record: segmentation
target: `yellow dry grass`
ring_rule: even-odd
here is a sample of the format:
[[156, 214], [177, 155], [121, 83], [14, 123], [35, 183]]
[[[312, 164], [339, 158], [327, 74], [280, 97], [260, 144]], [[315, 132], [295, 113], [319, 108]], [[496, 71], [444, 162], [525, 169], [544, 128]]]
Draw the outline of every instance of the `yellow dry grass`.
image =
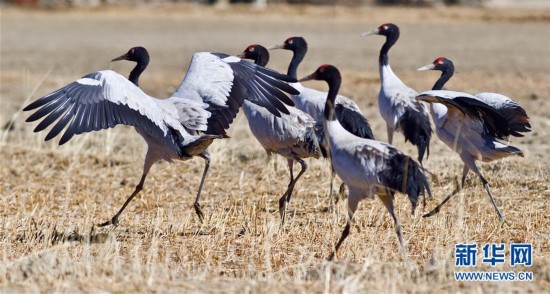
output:
[[[6, 9], [2, 11], [0, 127], [13, 122], [13, 127], [0, 130], [0, 288], [2, 292], [332, 292], [544, 292], [550, 288], [550, 196], [549, 169], [550, 49], [548, 11], [495, 11], [463, 9], [346, 9], [301, 7], [297, 13], [287, 6], [257, 13], [243, 8], [223, 11], [177, 5], [178, 9], [156, 8], [72, 11], [34, 11]], [[465, 188], [435, 218], [410, 217], [410, 204], [401, 194], [397, 198], [397, 209], [409, 255], [410, 267], [404, 266], [391, 219], [379, 200], [362, 202], [350, 235], [333, 263], [325, 262], [346, 221], [346, 201], [340, 201], [334, 214], [323, 212], [328, 204], [329, 168], [324, 160], [308, 160], [309, 169], [298, 184], [289, 207], [289, 221], [281, 228], [276, 202], [287, 185], [286, 161], [276, 157], [269, 159], [251, 135], [243, 116], [238, 116], [230, 130], [231, 139], [217, 141], [210, 147], [213, 159], [202, 202], [207, 218], [201, 226], [191, 207], [203, 167], [202, 159], [153, 166], [143, 192], [130, 204], [117, 228], [99, 229], [92, 226], [111, 217], [132, 191], [140, 176], [146, 144], [131, 128], [120, 126], [112, 130], [77, 136], [64, 146], [42, 141], [45, 135], [32, 133], [33, 124], [25, 124], [21, 106], [91, 71], [112, 67], [126, 76], [132, 64], [109, 64], [109, 60], [137, 44], [149, 48], [153, 61], [141, 80], [146, 92], [161, 97], [169, 95], [183, 75], [191, 52], [206, 50], [237, 54], [250, 43], [275, 44], [292, 35], [305, 35], [311, 48], [299, 74], [306, 75], [323, 62], [338, 65], [345, 76], [342, 93], [355, 98], [371, 121], [376, 135], [385, 141], [385, 128], [375, 105], [378, 88], [377, 55], [382, 38], [362, 39], [357, 35], [389, 20], [402, 25], [402, 38], [389, 54], [395, 70], [406, 83], [418, 90], [429, 89], [437, 77], [436, 73], [418, 73], [414, 71], [442, 54], [454, 60], [459, 72], [447, 86], [473, 93], [485, 90], [503, 93], [518, 100], [530, 114], [534, 131], [512, 143], [525, 151], [525, 158], [511, 158], [482, 166], [482, 171], [491, 184], [498, 205], [505, 214], [505, 223], [499, 223], [479, 180], [470, 174]], [[471, 243], [533, 243], [535, 264], [529, 268], [477, 266], [474, 270], [533, 271], [534, 282], [455, 282], [454, 244]], [[454, 153], [434, 138], [426, 167], [438, 177], [430, 182], [437, 200], [453, 190], [462, 163]], [[287, 52], [272, 52], [272, 67], [284, 71], [290, 56]], [[394, 145], [414, 156], [416, 151], [398, 135]], [[426, 210], [432, 208], [438, 200], [430, 201]], [[311, 85], [323, 89], [322, 83]]]

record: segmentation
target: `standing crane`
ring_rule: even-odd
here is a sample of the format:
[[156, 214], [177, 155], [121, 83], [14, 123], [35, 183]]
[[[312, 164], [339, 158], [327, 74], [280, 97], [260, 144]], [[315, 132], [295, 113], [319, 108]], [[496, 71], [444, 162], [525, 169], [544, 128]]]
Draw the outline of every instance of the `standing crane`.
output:
[[464, 186], [467, 173], [471, 170], [478, 175], [501, 222], [503, 217], [493, 198], [488, 181], [483, 177], [474, 161], [479, 160], [489, 162], [513, 155], [524, 156], [523, 152], [519, 149], [502, 142], [510, 136], [522, 137], [524, 132], [529, 132], [531, 127], [529, 123], [529, 118], [525, 110], [518, 104], [506, 96], [495, 93], [482, 93], [474, 95], [458, 92], [441, 90], [446, 82], [453, 76], [454, 66], [451, 60], [441, 57], [436, 59], [433, 63], [420, 68], [417, 70], [440, 70], [442, 74], [433, 87], [432, 91], [423, 92], [415, 99], [430, 103], [432, 116], [434, 120], [436, 136], [458, 154], [464, 163], [461, 182], [452, 193], [424, 217], [432, 216], [439, 212], [443, 205]]
[[[45, 141], [51, 140], [65, 130], [58, 144], [62, 145], [78, 134], [112, 128], [119, 124], [132, 125], [144, 139], [148, 147], [144, 163], [142, 176], [139, 183], [120, 209], [110, 220], [99, 225], [104, 226], [117, 223], [122, 212], [131, 201], [143, 188], [146, 177], [153, 164], [161, 160], [172, 162], [176, 160], [186, 161], [196, 156], [205, 159], [205, 166], [194, 205], [195, 211], [202, 222], [204, 216], [199, 201], [203, 185], [210, 163], [210, 156], [206, 148], [215, 140], [228, 137], [225, 131], [231, 124], [244, 100], [250, 101], [265, 108], [275, 116], [289, 113], [285, 105], [295, 105], [284, 93], [299, 94], [296, 90], [287, 84], [296, 80], [272, 70], [260, 67], [235, 57], [220, 53], [202, 52], [193, 54], [187, 74], [176, 91], [167, 99], [157, 99], [146, 94], [136, 85], [140, 74], [145, 68], [143, 61], [138, 63], [130, 75], [130, 80], [111, 70], [93, 72], [33, 102], [24, 108], [24, 111], [36, 110], [25, 121], [31, 122], [43, 119], [33, 131], [38, 133], [57, 121], [46, 136]], [[128, 53], [114, 60], [132, 58]], [[139, 51], [130, 48], [130, 53]]]
[[379, 60], [379, 70], [381, 81], [381, 86], [378, 98], [379, 111], [386, 122], [388, 141], [392, 145], [394, 131], [400, 131], [404, 136], [406, 141], [409, 141], [418, 148], [418, 160], [421, 164], [425, 154], [429, 157], [429, 145], [432, 132], [427, 107], [414, 100], [418, 93], [403, 83], [393, 71], [389, 63], [388, 51], [397, 41], [400, 35], [399, 27], [391, 23], [386, 23], [375, 29], [362, 34], [362, 36], [379, 35], [385, 36], [386, 40], [380, 51]]
[[[290, 180], [288, 188], [279, 200], [279, 211], [282, 221], [284, 222], [286, 207], [291, 198], [294, 187], [298, 180], [307, 169], [307, 163], [302, 159], [310, 157], [319, 158], [320, 152], [316, 137], [315, 120], [308, 114], [294, 107], [287, 107], [289, 114], [283, 114], [279, 117], [275, 116], [264, 108], [245, 100], [242, 107], [252, 133], [264, 148], [269, 155], [273, 153], [286, 157], [290, 174]], [[238, 57], [255, 60], [254, 61], [258, 66], [265, 67], [269, 61], [269, 52], [264, 46], [254, 44], [247, 47]], [[294, 179], [293, 172], [294, 161], [297, 161], [302, 167], [298, 174]]]
[[[356, 103], [351, 99], [341, 95], [337, 95], [335, 105], [335, 114], [340, 123], [346, 130], [359, 137], [369, 139], [375, 139], [369, 123]], [[298, 90], [301, 94], [291, 96], [297, 108], [309, 114], [316, 120], [318, 129], [322, 131], [319, 132], [319, 141], [321, 144], [322, 152], [326, 154], [324, 143], [324, 132], [323, 128], [324, 116], [324, 110], [327, 93], [313, 89], [305, 87], [300, 83], [293, 83], [292, 86]], [[289, 65], [287, 74], [292, 77], [297, 78], [297, 70], [299, 65], [306, 55], [308, 47], [306, 40], [302, 37], [291, 37], [285, 40], [283, 44], [273, 46], [268, 49], [283, 49], [292, 51], [293, 55]], [[334, 204], [333, 187], [333, 183], [335, 174], [333, 169], [332, 174], [330, 188], [330, 205], [329, 209], [332, 210]]]
[[300, 82], [314, 79], [326, 81], [329, 87], [325, 109], [325, 124], [329, 147], [330, 157], [335, 171], [345, 184], [349, 187], [348, 204], [349, 221], [328, 260], [332, 260], [342, 243], [349, 234], [351, 222], [360, 201], [366, 198], [373, 198], [376, 194], [387, 209], [393, 219], [397, 236], [403, 253], [406, 258], [406, 250], [404, 244], [400, 225], [394, 211], [394, 196], [396, 192], [407, 194], [412, 206], [412, 213], [414, 213], [420, 195], [431, 194], [429, 184], [420, 165], [411, 158], [400, 151], [392, 145], [373, 140], [358, 137], [347, 131], [335, 117], [335, 102], [341, 82], [340, 70], [331, 65], [322, 65], [314, 73], [299, 80]]

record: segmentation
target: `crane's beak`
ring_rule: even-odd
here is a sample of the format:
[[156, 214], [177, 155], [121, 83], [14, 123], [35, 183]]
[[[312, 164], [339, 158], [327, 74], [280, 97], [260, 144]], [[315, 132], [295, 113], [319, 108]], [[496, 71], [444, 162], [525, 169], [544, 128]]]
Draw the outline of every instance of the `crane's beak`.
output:
[[237, 55], [234, 55], [237, 57], [243, 59], [245, 58], [245, 53], [243, 52]]
[[316, 78], [316, 74], [314, 73], [311, 74], [298, 80], [298, 82], [302, 82], [306, 81], [313, 80]]
[[433, 64], [429, 64], [425, 66], [418, 68], [417, 71], [433, 70], [435, 67], [436, 66], [432, 63]]
[[124, 54], [118, 57], [111, 60], [111, 62], [122, 60], [127, 60], [128, 58], [128, 54], [126, 54], [128, 53]]
[[361, 35], [362, 37], [366, 37], [372, 35], [378, 35], [379, 33], [379, 29], [377, 28], [368, 32], [362, 33]]
[[279, 49], [284, 49], [285, 45], [283, 44], [278, 44], [280, 45], [275, 45], [267, 48], [268, 50]]

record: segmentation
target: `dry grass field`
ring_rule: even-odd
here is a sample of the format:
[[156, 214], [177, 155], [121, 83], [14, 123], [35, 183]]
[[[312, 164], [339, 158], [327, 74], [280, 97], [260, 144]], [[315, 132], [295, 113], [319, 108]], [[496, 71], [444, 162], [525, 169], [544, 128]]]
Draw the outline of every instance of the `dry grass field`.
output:
[[[0, 292], [182, 292], [277, 293], [300, 292], [349, 293], [454, 292], [469, 293], [492, 292], [548, 292], [550, 288], [550, 143], [550, 11], [465, 9], [459, 8], [440, 9], [275, 7], [262, 11], [239, 7], [224, 11], [196, 6], [37, 11], [1, 8], [0, 135]], [[379, 200], [362, 202], [349, 238], [344, 243], [334, 263], [325, 261], [346, 223], [346, 201], [339, 201], [335, 213], [324, 212], [328, 205], [329, 169], [326, 160], [308, 160], [309, 170], [299, 182], [289, 206], [289, 220], [281, 227], [276, 202], [287, 186], [286, 160], [276, 157], [269, 158], [252, 136], [243, 115], [239, 115], [229, 131], [230, 139], [216, 141], [210, 148], [213, 160], [201, 201], [207, 218], [202, 226], [191, 208], [203, 168], [203, 159], [154, 165], [141, 194], [129, 205], [117, 228], [93, 227], [113, 216], [140, 178], [146, 144], [131, 127], [119, 126], [114, 129], [77, 136], [60, 148], [56, 141], [44, 142], [45, 133], [32, 133], [35, 124], [23, 123], [28, 114], [20, 112], [24, 105], [95, 70], [112, 69], [126, 76], [134, 64], [109, 61], [138, 44], [149, 49], [152, 60], [140, 83], [148, 94], [166, 98], [182, 79], [193, 51], [214, 51], [236, 54], [252, 43], [274, 45], [293, 35], [302, 35], [309, 41], [309, 52], [298, 74], [307, 75], [323, 62], [337, 65], [343, 74], [342, 94], [354, 98], [369, 118], [378, 139], [386, 140], [385, 128], [376, 103], [379, 86], [377, 54], [384, 40], [380, 37], [360, 38], [359, 34], [389, 21], [401, 26], [401, 38], [390, 52], [390, 62], [401, 79], [418, 91], [430, 89], [439, 74], [414, 70], [443, 55], [453, 60], [458, 72], [446, 87], [473, 93], [490, 90], [512, 97], [523, 105], [532, 119], [533, 132], [512, 142], [526, 153], [524, 158], [510, 158], [491, 164], [481, 164], [482, 172], [491, 184], [497, 203], [505, 215], [505, 222], [500, 224], [479, 180], [470, 173], [466, 187], [436, 217], [421, 219], [422, 207], [411, 217], [409, 201], [402, 195], [397, 195], [397, 209], [409, 255], [409, 267], [404, 263], [394, 231], [393, 222]], [[533, 282], [455, 282], [454, 250], [455, 243], [533, 243], [534, 261], [532, 268], [479, 265], [471, 270], [533, 271]], [[428, 202], [425, 213], [453, 189], [462, 168], [458, 156], [434, 137], [426, 167], [438, 177], [430, 179], [435, 199]], [[284, 72], [292, 53], [275, 50], [270, 67]], [[398, 134], [393, 144], [416, 158], [416, 150]], [[323, 83], [310, 83], [313, 88], [326, 89]]]

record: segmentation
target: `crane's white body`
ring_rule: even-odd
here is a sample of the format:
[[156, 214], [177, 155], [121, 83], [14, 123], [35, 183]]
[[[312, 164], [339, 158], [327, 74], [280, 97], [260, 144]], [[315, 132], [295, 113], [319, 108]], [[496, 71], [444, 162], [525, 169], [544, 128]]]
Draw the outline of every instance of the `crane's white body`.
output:
[[293, 107], [286, 107], [291, 114], [281, 114], [281, 117], [276, 117], [264, 108], [245, 100], [242, 107], [244, 113], [247, 118], [250, 129], [255, 137], [264, 148], [268, 154], [275, 153], [281, 155], [286, 158], [293, 159], [295, 155], [301, 158], [314, 157], [319, 157], [318, 149], [314, 152], [306, 146], [308, 142], [307, 136], [314, 136], [315, 132], [315, 121], [311, 116], [304, 112]]
[[345, 130], [337, 120], [326, 121], [326, 128], [329, 134], [328, 139], [330, 147], [331, 158], [334, 169], [338, 175], [349, 188], [348, 204], [350, 207], [357, 207], [357, 203], [364, 198], [373, 198], [375, 194], [385, 195], [385, 189], [383, 184], [378, 180], [378, 171], [385, 169], [385, 160], [388, 155], [387, 150], [389, 145], [378, 141], [367, 139], [357, 137]]
[[472, 120], [459, 111], [449, 111], [445, 105], [437, 103], [431, 107], [432, 116], [434, 117], [435, 131], [438, 138], [450, 148], [459, 154], [463, 160], [470, 157], [476, 160], [488, 162], [498, 159], [510, 154], [498, 152], [504, 149], [508, 146], [501, 143], [494, 138], [482, 134], [483, 130], [483, 126], [481, 122]]
[[390, 65], [386, 64], [379, 67], [379, 71], [381, 80], [381, 85], [378, 97], [378, 104], [380, 113], [387, 125], [388, 131], [388, 140], [391, 144], [392, 141], [393, 131], [402, 131], [398, 123], [407, 110], [422, 112], [425, 116], [428, 116], [428, 110], [426, 105], [420, 104], [422, 107], [418, 107], [417, 103], [414, 99], [419, 94], [414, 90], [402, 82], [393, 71]]

